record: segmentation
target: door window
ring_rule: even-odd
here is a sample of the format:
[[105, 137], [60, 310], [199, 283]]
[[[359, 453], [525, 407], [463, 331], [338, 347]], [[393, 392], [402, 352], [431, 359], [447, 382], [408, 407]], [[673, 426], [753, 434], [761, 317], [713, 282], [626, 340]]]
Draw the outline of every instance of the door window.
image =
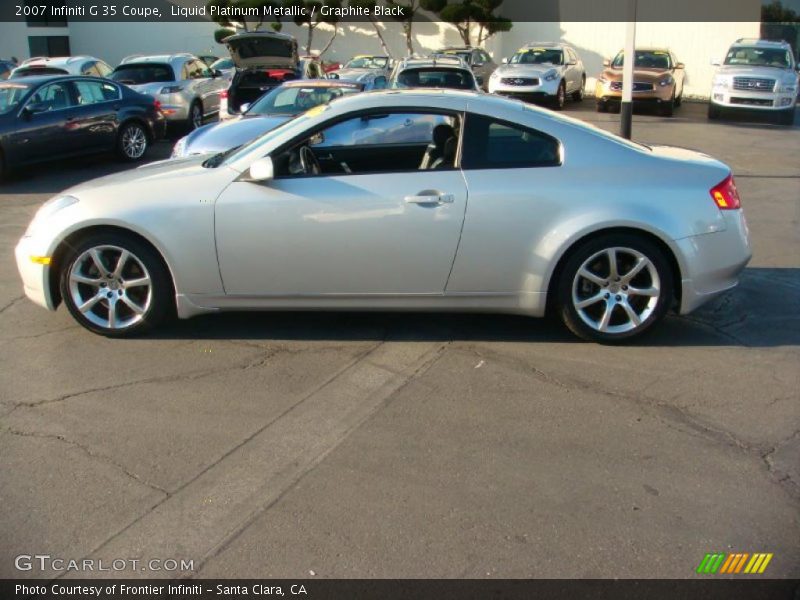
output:
[[94, 81], [75, 81], [79, 105], [87, 105], [118, 100], [120, 97], [119, 89], [113, 84]]
[[462, 168], [471, 169], [529, 168], [536, 167], [557, 166], [561, 164], [560, 144], [556, 139], [546, 134], [521, 126], [479, 115], [469, 114], [466, 123], [463, 147]]
[[45, 86], [36, 92], [31, 98], [27, 106], [36, 106], [36, 112], [47, 112], [69, 108], [75, 105], [70, 92], [69, 83], [55, 83]]

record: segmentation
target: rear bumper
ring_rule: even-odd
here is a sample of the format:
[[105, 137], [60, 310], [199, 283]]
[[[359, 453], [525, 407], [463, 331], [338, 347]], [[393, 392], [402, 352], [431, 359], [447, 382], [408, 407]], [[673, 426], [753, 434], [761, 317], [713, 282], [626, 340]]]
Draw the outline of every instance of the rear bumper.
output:
[[709, 301], [738, 284], [738, 277], [752, 257], [746, 220], [741, 210], [723, 211], [727, 227], [723, 231], [687, 237], [675, 242], [683, 259], [682, 290], [679, 314], [688, 314]]

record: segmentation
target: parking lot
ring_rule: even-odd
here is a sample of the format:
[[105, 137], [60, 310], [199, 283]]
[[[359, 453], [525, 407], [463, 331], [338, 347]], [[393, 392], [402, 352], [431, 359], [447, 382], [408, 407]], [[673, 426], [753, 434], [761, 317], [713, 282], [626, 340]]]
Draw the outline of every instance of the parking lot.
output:
[[[0, 186], [0, 464], [0, 577], [58, 576], [57, 570], [16, 570], [17, 555], [47, 554], [59, 558], [190, 560], [198, 577], [606, 577], [691, 578], [706, 552], [772, 552], [768, 576], [800, 577], [800, 129], [744, 120], [707, 122], [704, 105], [685, 103], [672, 119], [636, 114], [633, 135], [639, 141], [696, 148], [732, 165], [749, 223], [754, 255], [738, 288], [688, 317], [671, 316], [646, 340], [624, 348], [581, 343], [554, 321], [490, 315], [343, 313], [226, 314], [178, 322], [150, 337], [112, 341], [81, 330], [63, 308], [50, 314], [23, 298], [12, 250], [39, 204], [68, 186], [125, 167], [107, 158], [82, 159], [30, 169]], [[618, 115], [596, 113], [589, 101], [567, 106], [567, 113], [616, 132]], [[157, 577], [186, 574], [128, 567], [119, 575]], [[171, 146], [162, 142], [151, 151], [150, 159], [167, 157]]]

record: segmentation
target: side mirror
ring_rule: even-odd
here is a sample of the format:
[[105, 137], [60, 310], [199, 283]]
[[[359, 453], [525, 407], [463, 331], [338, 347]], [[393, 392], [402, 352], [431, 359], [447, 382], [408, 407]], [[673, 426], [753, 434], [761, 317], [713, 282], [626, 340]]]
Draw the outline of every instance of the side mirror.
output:
[[212, 74], [216, 78], [223, 77], [223, 74], [221, 70], [217, 69], [215, 69]]
[[712, 59], [711, 61], [711, 65], [714, 66], [721, 66], [721, 60], [717, 59]]
[[509, 60], [507, 57], [503, 57], [501, 62], [503, 63], [501, 64], [506, 64], [510, 61]]
[[31, 102], [24, 108], [23, 113], [28, 119], [35, 114], [46, 112], [48, 110], [48, 106], [44, 103], [35, 102]]
[[485, 65], [485, 63], [481, 61], [480, 61], [473, 63], [472, 67], [481, 67]]
[[259, 183], [264, 183], [274, 179], [274, 168], [272, 160], [270, 157], [264, 157], [254, 162], [250, 167], [248, 171], [248, 176], [245, 180], [250, 182]]
[[685, 64], [681, 62], [678, 62], [675, 67], [677, 69], [683, 69], [685, 68]]
[[610, 59], [604, 59], [603, 62], [603, 66], [605, 67], [609, 67], [611, 66], [611, 62]]
[[243, 114], [247, 112], [251, 106], [251, 103], [243, 103], [245, 104], [240, 105], [240, 113]]

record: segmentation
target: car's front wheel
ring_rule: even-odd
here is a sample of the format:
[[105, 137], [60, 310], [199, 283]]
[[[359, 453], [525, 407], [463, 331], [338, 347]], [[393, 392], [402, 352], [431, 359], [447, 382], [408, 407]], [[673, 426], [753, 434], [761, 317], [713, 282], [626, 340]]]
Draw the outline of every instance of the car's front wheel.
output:
[[149, 145], [148, 135], [144, 127], [140, 123], [132, 122], [124, 125], [120, 131], [118, 138], [117, 147], [118, 153], [121, 158], [126, 161], [132, 162], [140, 160], [144, 157]]
[[132, 237], [114, 233], [90, 235], [70, 248], [63, 259], [60, 277], [60, 289], [62, 297], [70, 313], [82, 326], [96, 333], [110, 337], [123, 337], [141, 334], [162, 322], [169, 313], [171, 305], [171, 287], [168, 274], [159, 257], [149, 246]]
[[621, 342], [642, 334], [664, 317], [673, 299], [673, 281], [672, 272], [664, 253], [656, 244], [642, 237], [630, 234], [609, 234], [592, 239], [578, 247], [569, 257], [562, 270], [557, 286], [557, 305], [560, 316], [569, 329], [583, 339], [605, 343]]
[[720, 118], [721, 114], [721, 109], [717, 106], [710, 102], [708, 106], [708, 111], [707, 115], [709, 120], [716, 120]]
[[556, 95], [553, 101], [553, 108], [556, 110], [563, 110], [566, 102], [566, 87], [564, 81], [562, 80], [559, 85]]

